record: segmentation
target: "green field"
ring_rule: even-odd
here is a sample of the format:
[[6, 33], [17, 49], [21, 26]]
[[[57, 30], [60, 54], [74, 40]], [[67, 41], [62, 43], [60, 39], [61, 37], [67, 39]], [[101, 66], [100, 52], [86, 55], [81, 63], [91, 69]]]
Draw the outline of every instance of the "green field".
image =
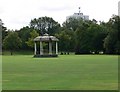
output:
[[61, 90], [117, 90], [118, 88], [118, 56], [106, 55], [66, 55], [60, 56], [57, 58], [33, 58], [33, 56], [31, 55], [16, 55], [14, 56], [5, 56], [1, 57], [3, 58], [3, 90], [50, 90], [56, 90], [54, 89]]

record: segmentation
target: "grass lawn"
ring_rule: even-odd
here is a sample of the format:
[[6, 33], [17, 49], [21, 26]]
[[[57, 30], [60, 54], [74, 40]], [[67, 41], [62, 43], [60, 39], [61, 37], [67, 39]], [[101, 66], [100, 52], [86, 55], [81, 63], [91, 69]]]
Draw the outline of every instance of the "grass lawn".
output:
[[106, 55], [66, 55], [60, 56], [57, 58], [33, 58], [33, 56], [31, 55], [16, 55], [14, 56], [4, 56], [2, 57], [3, 61], [3, 90], [50, 90], [56, 90], [54, 89], [61, 90], [117, 90], [118, 88], [118, 56]]

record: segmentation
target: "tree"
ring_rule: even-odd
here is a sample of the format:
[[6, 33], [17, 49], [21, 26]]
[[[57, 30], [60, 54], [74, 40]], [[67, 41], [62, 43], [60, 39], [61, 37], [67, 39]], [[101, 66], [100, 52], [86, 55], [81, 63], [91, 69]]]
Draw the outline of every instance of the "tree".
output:
[[33, 30], [33, 29], [27, 26], [22, 28], [18, 31], [18, 34], [22, 41], [22, 44], [21, 49], [24, 50], [29, 50], [30, 49], [26, 42], [26, 40], [27, 42], [30, 37], [30, 32], [34, 31]]
[[[56, 35], [56, 36], [59, 40], [59, 50], [62, 52], [70, 52], [71, 48], [71, 46], [74, 46], [71, 44], [74, 44], [70, 41], [72, 41], [72, 37], [69, 32], [68, 34], [69, 31], [66, 29], [64, 29], [57, 34]], [[73, 35], [73, 34], [72, 33], [72, 35]]]
[[[8, 29], [4, 26], [4, 24], [0, 18], [0, 47], [3, 52], [3, 48], [4, 50], [3, 41], [6, 36], [7, 36], [8, 32], [9, 31], [5, 31]], [[1, 51], [0, 50], [0, 52], [1, 52]]]
[[3, 35], [1, 36], [2, 38], [2, 42], [3, 40], [7, 34], [7, 30], [6, 32], [7, 28], [3, 26], [5, 25], [4, 24], [0, 18], [0, 24], [1, 28], [0, 32], [1, 30], [0, 35]]
[[88, 34], [90, 42], [89, 41], [90, 50], [93, 52], [97, 53], [101, 51], [104, 51], [104, 47], [103, 46], [104, 40], [107, 35], [107, 29], [101, 24], [99, 25], [93, 22], [88, 29]]
[[106, 51], [107, 54], [120, 54], [120, 36], [117, 35], [120, 35], [120, 17], [115, 15], [113, 15], [112, 18], [111, 17], [107, 24], [107, 28], [109, 29], [108, 34], [104, 41], [104, 47]]
[[0, 55], [2, 51], [1, 47], [2, 49], [2, 20], [0, 18]]
[[89, 25], [91, 22], [90, 21], [86, 21], [82, 19], [78, 19], [70, 18], [70, 19], [63, 23], [63, 27], [67, 29], [67, 31], [68, 29], [67, 34], [72, 32], [72, 35], [70, 35], [72, 39], [71, 44], [71, 46], [74, 42], [74, 46], [71, 47], [75, 49], [75, 53], [77, 54], [84, 53], [88, 52], [88, 46], [87, 45], [88, 41], [86, 40], [89, 40], [87, 30], [89, 26]]
[[3, 42], [3, 44], [5, 48], [5, 49], [10, 50], [11, 54], [12, 55], [13, 55], [13, 51], [19, 49], [21, 46], [21, 40], [16, 32], [13, 31], [9, 32], [9, 33], [5, 38]]
[[86, 54], [90, 52], [89, 48], [90, 48], [89, 44], [90, 40], [88, 34], [89, 33], [85, 30], [81, 28], [78, 28], [75, 32], [75, 54]]
[[8, 33], [6, 30], [8, 29], [6, 27], [2, 26], [2, 42], [3, 40], [7, 35]]
[[90, 25], [89, 21], [81, 21], [80, 19], [77, 29], [75, 31], [75, 53], [78, 54], [85, 54], [90, 52], [89, 48], [90, 49], [89, 43], [90, 41], [88, 30], [88, 29]]
[[97, 22], [94, 18], [91, 22], [91, 20], [87, 21], [79, 21], [78, 24], [77, 29], [75, 31], [75, 43], [76, 41], [75, 48], [75, 53], [78, 54], [88, 54], [92, 52], [94, 52], [98, 53], [100, 51], [104, 51], [103, 45], [104, 41], [103, 41], [107, 34], [107, 29], [104, 24], [103, 21], [101, 24], [97, 24]]
[[31, 19], [30, 26], [30, 27], [36, 30], [38, 30], [36, 31], [40, 34], [38, 35], [44, 35], [42, 34], [48, 33], [49, 35], [53, 35], [57, 32], [59, 31], [60, 24], [54, 20], [53, 19], [53, 18], [48, 17], [44, 16], [46, 17], [41, 17], [37, 19], [36, 18], [32, 20]]
[[80, 19], [69, 18], [69, 19], [62, 24], [63, 26], [64, 27], [70, 30], [73, 29], [71, 30], [76, 31], [77, 28], [83, 25], [83, 23], [87, 23], [87, 21], [84, 21], [84, 20], [80, 18]]
[[35, 37], [37, 37], [39, 35], [34, 29], [31, 33], [30, 31], [30, 38], [29, 38], [27, 42], [26, 40], [26, 42], [28, 46], [33, 48], [34, 46], [34, 41], [33, 41]]

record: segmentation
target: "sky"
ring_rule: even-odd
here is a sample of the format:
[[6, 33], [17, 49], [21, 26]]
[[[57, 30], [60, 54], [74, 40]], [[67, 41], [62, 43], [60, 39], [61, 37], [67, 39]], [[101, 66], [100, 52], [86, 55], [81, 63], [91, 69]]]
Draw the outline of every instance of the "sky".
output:
[[28, 26], [31, 20], [32, 19], [46, 16], [48, 17], [52, 17], [53, 19], [61, 24], [66, 20], [66, 16], [72, 15], [77, 12], [79, 12], [78, 6], [79, 7], [81, 7], [81, 12], [85, 15], [89, 15], [90, 20], [95, 19], [98, 21], [103, 21], [107, 22], [111, 17], [113, 14], [118, 15], [118, 1], [120, 1], [120, 0], [0, 0], [0, 20], [1, 18], [4, 24], [7, 28], [8, 29], [18, 30], [23, 27]]

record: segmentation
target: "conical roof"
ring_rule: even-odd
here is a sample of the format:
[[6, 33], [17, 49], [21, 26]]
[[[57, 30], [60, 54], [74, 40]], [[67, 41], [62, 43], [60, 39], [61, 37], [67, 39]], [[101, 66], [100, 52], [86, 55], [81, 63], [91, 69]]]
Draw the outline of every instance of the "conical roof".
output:
[[42, 35], [44, 36], [39, 36], [34, 39], [34, 41], [49, 41], [47, 42], [52, 41], [60, 41], [54, 36], [50, 36], [47, 34]]

